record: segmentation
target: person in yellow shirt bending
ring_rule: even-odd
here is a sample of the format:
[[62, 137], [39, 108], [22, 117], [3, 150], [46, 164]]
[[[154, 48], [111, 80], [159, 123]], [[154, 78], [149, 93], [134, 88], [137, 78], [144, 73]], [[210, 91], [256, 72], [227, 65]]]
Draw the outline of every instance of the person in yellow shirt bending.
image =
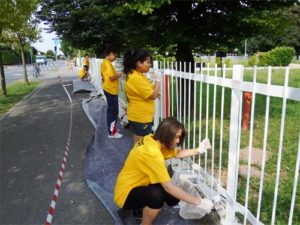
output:
[[82, 81], [88, 81], [90, 80], [90, 76], [88, 71], [88, 67], [85, 65], [80, 69], [79, 74], [79, 76]]
[[168, 172], [165, 164], [165, 160], [174, 157], [179, 158], [183, 158], [204, 153], [210, 148], [209, 140], [203, 146], [201, 142], [199, 149], [176, 150], [176, 145], [182, 145], [185, 135], [184, 126], [174, 118], [170, 117], [162, 121], [153, 135], [151, 134], [147, 135], [138, 141], [131, 150], [117, 178], [114, 191], [114, 202], [121, 208], [134, 210], [143, 208], [142, 219], [142, 225], [150, 225], [158, 215], [162, 206], [166, 203], [170, 206], [176, 205], [181, 200], [189, 203], [195, 205], [196, 209], [205, 214], [211, 211], [213, 204], [209, 199], [194, 197], [172, 183], [171, 179]]
[[89, 71], [90, 64], [89, 61], [89, 54], [87, 53], [84, 54], [83, 65], [86, 66], [87, 66], [87, 71]]
[[119, 83], [119, 79], [122, 75], [122, 73], [121, 72], [117, 72], [113, 66], [112, 63], [116, 59], [117, 55], [117, 51], [115, 47], [111, 46], [109, 46], [106, 52], [106, 56], [103, 61], [101, 65], [101, 73], [103, 84], [104, 93], [106, 97], [108, 106], [107, 109], [107, 117], [108, 137], [111, 138], [121, 138], [123, 135], [118, 132], [116, 126], [117, 123], [119, 110], [118, 109], [118, 101]]
[[127, 113], [129, 124], [133, 129], [134, 134], [133, 139], [134, 143], [135, 143], [144, 136], [151, 133], [154, 115], [155, 108], [155, 104], [154, 100], [160, 96], [159, 92], [160, 88], [160, 84], [159, 79], [155, 79], [154, 84], [143, 74], [147, 73], [152, 65], [151, 62], [151, 57], [149, 52], [143, 49], [129, 50], [124, 56], [124, 72], [127, 77], [125, 84], [125, 93], [127, 98], [128, 104], [127, 109]]

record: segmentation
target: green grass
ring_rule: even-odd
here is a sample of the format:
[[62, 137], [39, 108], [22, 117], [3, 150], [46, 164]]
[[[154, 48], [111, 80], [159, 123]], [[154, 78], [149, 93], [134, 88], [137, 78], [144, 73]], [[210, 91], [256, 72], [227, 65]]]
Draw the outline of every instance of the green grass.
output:
[[[287, 102], [285, 123], [284, 130], [283, 145], [277, 205], [276, 218], [276, 224], [287, 224], [289, 215], [296, 163], [298, 140], [298, 136], [300, 128], [300, 102], [289, 100]], [[283, 100], [275, 97], [270, 97], [269, 121], [268, 132], [267, 151], [271, 153], [271, 157], [266, 163], [261, 214], [260, 218], [263, 223], [270, 224], [272, 212], [278, 152], [280, 137], [281, 116], [282, 110]], [[257, 93], [255, 103], [255, 111], [253, 137], [253, 147], [263, 149], [265, 119], [266, 97]], [[231, 89], [224, 88], [225, 92], [223, 140], [222, 157], [222, 172], [227, 173], [229, 140]], [[208, 136], [211, 141], [212, 139], [213, 109], [213, 102], [214, 86], [203, 83], [202, 90], [202, 114], [201, 137], [205, 138], [206, 128], [205, 120], [206, 114], [206, 91], [209, 85], [209, 106]], [[215, 155], [214, 162], [216, 169], [219, 163], [220, 129], [221, 93], [223, 88], [217, 87], [215, 126]], [[250, 184], [249, 199], [249, 209], [256, 217], [257, 202], [258, 204], [259, 179], [251, 177]], [[190, 135], [193, 135], [195, 123], [196, 143], [198, 147], [199, 125], [199, 117], [200, 83], [196, 84], [196, 95], [192, 97], [197, 101], [196, 108], [196, 120], [193, 119], [193, 112], [190, 113], [191, 118]], [[243, 206], [245, 197], [246, 178], [239, 177], [237, 199]], [[293, 224], [300, 224], [300, 207], [300, 180], [299, 180], [295, 206]], [[289, 83], [290, 87], [300, 88], [300, 70], [290, 70]], [[272, 84], [277, 85], [283, 85], [284, 81], [284, 70], [280, 70], [272, 71]], [[240, 147], [244, 148], [249, 145], [249, 132], [242, 131]], [[260, 70], [257, 74], [257, 81], [263, 83], [267, 83], [267, 75], [266, 70]], [[253, 71], [246, 71], [244, 75], [244, 80], [249, 81], [253, 80]], [[176, 98], [174, 93], [173, 98], [175, 103], [173, 110], [176, 116]], [[208, 157], [208, 169], [211, 165], [211, 155], [209, 152]], [[232, 71], [226, 74], [227, 79], [232, 76]], [[191, 137], [190, 144], [190, 148], [194, 144]], [[200, 160], [203, 167], [204, 157]], [[186, 129], [189, 120], [186, 119]], [[188, 145], [186, 135], [186, 148]], [[248, 163], [246, 162], [239, 162], [242, 164]], [[212, 71], [210, 75], [214, 75]], [[188, 117], [186, 111], [186, 118]], [[255, 166], [259, 169], [259, 166]]]
[[31, 81], [29, 85], [28, 86], [25, 82], [21, 82], [17, 81], [12, 84], [7, 86], [7, 91], [8, 97], [4, 96], [1, 92], [0, 97], [0, 117], [17, 103], [25, 96], [32, 92], [34, 89], [38, 87], [41, 82], [42, 81]]

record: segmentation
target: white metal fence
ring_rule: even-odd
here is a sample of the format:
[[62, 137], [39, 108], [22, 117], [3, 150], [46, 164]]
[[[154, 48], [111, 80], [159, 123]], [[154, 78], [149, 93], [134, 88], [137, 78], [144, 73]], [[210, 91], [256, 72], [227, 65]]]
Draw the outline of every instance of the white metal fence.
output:
[[[160, 74], [161, 84], [161, 99], [156, 101], [156, 108], [154, 122], [155, 128], [161, 119], [170, 116], [174, 116], [186, 126], [187, 136], [184, 148], [196, 148], [204, 137], [210, 138], [212, 149], [207, 154], [187, 160], [170, 162], [174, 168], [186, 168], [185, 173], [194, 184], [203, 194], [211, 198], [219, 199], [220, 207], [219, 213], [222, 224], [300, 224], [299, 176], [300, 152], [300, 74], [299, 68], [292, 71], [289, 67], [283, 68], [245, 68], [240, 65], [236, 65], [232, 68], [203, 67], [200, 73], [183, 72], [192, 70], [192, 64], [178, 63], [156, 62], [153, 69]], [[249, 132], [241, 130], [244, 92], [252, 92], [252, 97]], [[100, 78], [94, 82], [102, 82], [99, 75], [100, 61], [96, 61], [91, 67], [91, 74]], [[125, 100], [124, 93], [120, 93], [121, 98]], [[120, 92], [124, 92], [123, 87]]]

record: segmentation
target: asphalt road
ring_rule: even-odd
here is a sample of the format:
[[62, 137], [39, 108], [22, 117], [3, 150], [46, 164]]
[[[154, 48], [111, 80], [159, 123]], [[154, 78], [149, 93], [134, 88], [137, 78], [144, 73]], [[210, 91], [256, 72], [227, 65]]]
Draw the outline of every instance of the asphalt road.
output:
[[[14, 65], [12, 66], [6, 66], [4, 67], [5, 79], [7, 85], [8, 85], [17, 80], [22, 80], [23, 78], [23, 66], [21, 65]], [[27, 70], [28, 76], [32, 76], [32, 65], [28, 65], [26, 66]]]
[[[61, 164], [68, 136], [70, 116], [70, 105], [67, 96], [57, 78], [45, 80], [39, 90], [16, 106], [6, 115], [1, 119], [0, 144], [0, 173], [1, 177], [0, 192], [0, 225], [33, 224], [41, 224], [45, 222]], [[72, 95], [73, 103], [73, 127], [69, 155], [56, 207], [52, 224], [75, 225], [109, 225], [114, 223], [111, 217], [88, 187], [83, 176], [83, 161], [87, 146], [94, 133], [94, 129], [84, 113], [81, 106], [82, 98], [87, 97], [87, 93]], [[73, 77], [61, 77], [64, 81], [70, 84]], [[72, 86], [67, 86], [68, 91], [72, 93]]]
[[[4, 66], [5, 80], [7, 85], [8, 85], [18, 80], [23, 80], [23, 66], [21, 65], [10, 65], [8, 66]], [[58, 67], [62, 67], [63, 65], [64, 67], [65, 61], [61, 60], [60, 61], [47, 63], [49, 64], [45, 66], [41, 66], [41, 74], [45, 74], [51, 72], [56, 66]], [[29, 65], [26, 65], [27, 74], [29, 79], [33, 78], [33, 67], [31, 64], [27, 64]]]

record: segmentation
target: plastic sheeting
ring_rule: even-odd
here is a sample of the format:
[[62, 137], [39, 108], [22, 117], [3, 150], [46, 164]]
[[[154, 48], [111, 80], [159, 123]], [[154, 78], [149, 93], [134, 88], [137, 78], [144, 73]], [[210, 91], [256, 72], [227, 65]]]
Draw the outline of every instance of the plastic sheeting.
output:
[[[132, 139], [132, 132], [128, 129], [122, 129], [120, 124], [117, 126], [119, 130], [124, 136], [120, 139], [111, 139], [107, 138], [106, 112], [107, 104], [103, 98], [99, 98], [95, 99], [87, 99], [83, 100], [83, 107], [88, 117], [96, 128], [95, 133], [88, 147], [84, 163], [84, 174], [88, 185], [115, 220], [117, 224], [132, 225], [139, 224], [142, 222], [133, 217], [131, 211], [120, 209], [114, 204], [113, 199], [114, 187], [117, 176], [133, 144]], [[200, 220], [185, 220], [179, 216], [179, 206], [171, 207], [166, 206], [162, 208], [160, 213], [154, 224], [164, 224], [189, 225], [212, 224], [216, 223], [207, 216], [206, 216]]]
[[73, 94], [81, 92], [91, 92], [95, 91], [95, 87], [88, 81], [82, 81], [79, 79], [75, 80], [73, 80]]

